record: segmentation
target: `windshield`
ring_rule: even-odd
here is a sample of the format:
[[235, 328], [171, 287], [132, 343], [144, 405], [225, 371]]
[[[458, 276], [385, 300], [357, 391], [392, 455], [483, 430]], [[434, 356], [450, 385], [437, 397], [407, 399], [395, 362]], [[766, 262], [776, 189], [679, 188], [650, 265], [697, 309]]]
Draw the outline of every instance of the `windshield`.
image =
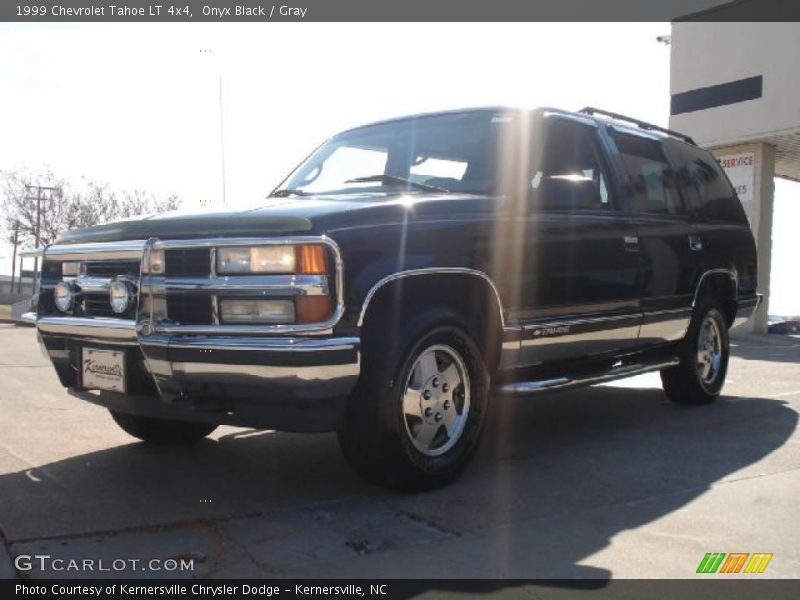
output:
[[370, 192], [411, 191], [457, 192], [482, 194], [491, 193], [495, 188], [497, 146], [502, 126], [512, 119], [507, 115], [498, 115], [496, 111], [481, 110], [467, 113], [457, 113], [406, 119], [365, 127], [339, 134], [320, 147], [308, 160], [295, 170], [273, 195], [341, 194]]

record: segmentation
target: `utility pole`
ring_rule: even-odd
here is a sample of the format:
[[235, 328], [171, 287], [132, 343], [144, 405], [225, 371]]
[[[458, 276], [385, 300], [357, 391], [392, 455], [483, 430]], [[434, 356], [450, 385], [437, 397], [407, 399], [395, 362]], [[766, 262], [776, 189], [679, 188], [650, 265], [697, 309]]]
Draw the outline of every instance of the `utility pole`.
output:
[[[17, 252], [19, 240], [19, 220], [15, 221], [13, 243], [12, 275], [11, 280], [10, 294], [14, 294], [14, 288], [16, 272], [16, 264]], [[20, 270], [20, 280], [21, 278], [21, 268]]]
[[[36, 214], [35, 239], [35, 247], [39, 249], [41, 242], [41, 204], [44, 197], [42, 192], [49, 192], [51, 200], [54, 192], [59, 191], [59, 188], [53, 187], [35, 185], [25, 185], [26, 193], [31, 194], [33, 190], [36, 190], [36, 196], [29, 195], [24, 198], [30, 200], [36, 199], [37, 203]], [[34, 266], [34, 291], [38, 288], [37, 284], [39, 277], [39, 260], [36, 256]], [[22, 280], [22, 271], [20, 274], [20, 285]]]

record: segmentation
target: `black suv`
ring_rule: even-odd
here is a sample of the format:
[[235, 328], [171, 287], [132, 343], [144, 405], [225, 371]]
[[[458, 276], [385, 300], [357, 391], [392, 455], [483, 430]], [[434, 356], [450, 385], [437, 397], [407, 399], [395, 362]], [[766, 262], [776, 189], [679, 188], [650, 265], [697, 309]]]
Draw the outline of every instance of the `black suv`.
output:
[[729, 327], [751, 315], [758, 305], [755, 243], [737, 196], [715, 158], [684, 136], [637, 120], [592, 109], [577, 112], [488, 108], [407, 117], [348, 130], [325, 142], [282, 183], [259, 209], [215, 213], [177, 214], [107, 224], [67, 233], [45, 251], [37, 319], [40, 337], [61, 380], [72, 394], [107, 407], [123, 430], [150, 443], [189, 443], [225, 424], [292, 431], [338, 431], [343, 452], [359, 472], [372, 481], [405, 488], [432, 487], [454, 478], [475, 450], [490, 404], [510, 395], [529, 395], [659, 370], [667, 397], [683, 405], [712, 402], [719, 394], [727, 372]]

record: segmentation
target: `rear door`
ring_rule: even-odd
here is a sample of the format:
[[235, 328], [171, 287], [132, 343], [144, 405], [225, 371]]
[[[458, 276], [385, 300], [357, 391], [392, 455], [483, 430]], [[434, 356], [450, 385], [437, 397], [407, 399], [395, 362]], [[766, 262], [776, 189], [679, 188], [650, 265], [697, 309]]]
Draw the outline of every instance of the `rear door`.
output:
[[630, 244], [636, 233], [635, 226], [619, 201], [616, 182], [609, 169], [596, 124], [557, 114], [543, 118], [532, 134], [530, 165], [527, 175], [527, 205], [520, 303], [523, 332], [521, 361], [523, 365], [616, 352], [636, 344], [641, 316], [638, 303], [639, 254]]
[[724, 268], [736, 271], [740, 291], [755, 292], [756, 263], [752, 236], [746, 214], [722, 168], [710, 153], [696, 146], [671, 140], [665, 143], [665, 149], [675, 168], [680, 189], [689, 206], [696, 254], [698, 280], [702, 273], [713, 269]]
[[616, 147], [619, 161], [628, 177], [628, 189], [641, 259], [639, 290], [643, 320], [639, 336], [642, 345], [674, 341], [684, 337], [691, 314], [691, 305], [697, 266], [697, 237], [689, 222], [689, 210], [677, 184], [676, 176], [662, 146], [662, 140], [639, 130], [633, 131], [613, 125], [607, 129]]

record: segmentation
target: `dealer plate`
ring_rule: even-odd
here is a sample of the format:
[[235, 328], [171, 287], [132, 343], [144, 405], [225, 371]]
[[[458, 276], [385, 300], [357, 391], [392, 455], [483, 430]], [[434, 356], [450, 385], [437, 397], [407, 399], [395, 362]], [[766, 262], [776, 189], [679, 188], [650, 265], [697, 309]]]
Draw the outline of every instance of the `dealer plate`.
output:
[[121, 392], [125, 392], [126, 375], [125, 368], [125, 350], [114, 350], [85, 347], [82, 350], [82, 386], [87, 389], [97, 389]]

